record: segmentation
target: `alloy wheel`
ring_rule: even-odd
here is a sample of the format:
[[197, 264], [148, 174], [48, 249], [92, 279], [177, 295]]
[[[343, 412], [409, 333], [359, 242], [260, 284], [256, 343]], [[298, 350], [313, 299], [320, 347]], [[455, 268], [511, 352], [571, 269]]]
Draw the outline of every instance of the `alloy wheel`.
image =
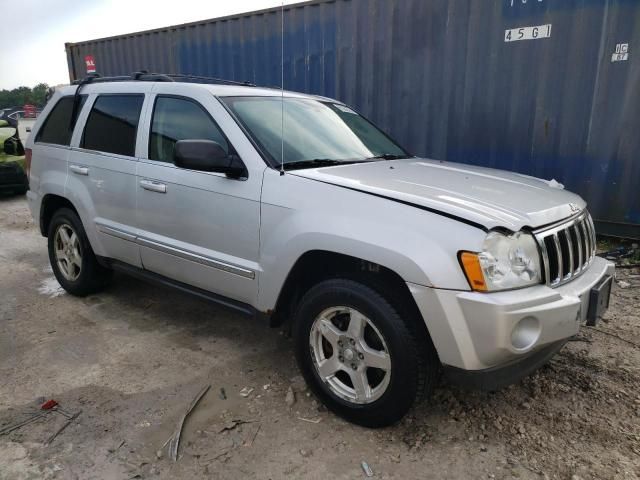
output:
[[61, 224], [56, 230], [54, 238], [54, 250], [57, 265], [64, 278], [70, 281], [76, 281], [80, 275], [82, 267], [82, 253], [78, 236], [71, 226], [67, 224]]
[[347, 401], [357, 404], [369, 404], [380, 398], [386, 392], [391, 376], [391, 358], [385, 339], [369, 318], [354, 308], [339, 306], [326, 309], [316, 317], [310, 331], [309, 341], [314, 366], [319, 377], [328, 387], [333, 394]]

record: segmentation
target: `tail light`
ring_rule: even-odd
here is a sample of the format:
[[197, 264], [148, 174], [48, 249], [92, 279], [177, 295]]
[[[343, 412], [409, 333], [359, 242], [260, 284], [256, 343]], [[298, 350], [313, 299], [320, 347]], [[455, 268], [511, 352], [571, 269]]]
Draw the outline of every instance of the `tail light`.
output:
[[32, 149], [26, 147], [25, 152], [25, 172], [27, 176], [28, 179], [30, 179], [31, 162], [32, 158]]

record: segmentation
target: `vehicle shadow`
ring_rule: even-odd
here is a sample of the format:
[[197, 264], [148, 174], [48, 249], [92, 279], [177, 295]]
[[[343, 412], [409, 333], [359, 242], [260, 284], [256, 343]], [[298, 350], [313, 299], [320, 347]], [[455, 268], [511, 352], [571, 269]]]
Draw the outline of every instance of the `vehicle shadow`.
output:
[[264, 362], [278, 364], [293, 362], [291, 343], [282, 333], [281, 329], [271, 327], [262, 319], [242, 314], [208, 301], [167, 287], [159, 286], [116, 272], [111, 284], [105, 292], [85, 299], [89, 303], [101, 303], [100, 307], [107, 315], [114, 315], [128, 323], [130, 327], [142, 331], [158, 331], [171, 332], [172, 337], [180, 346], [195, 349], [202, 349], [203, 343], [224, 339], [237, 343], [237, 350], [245, 352], [260, 352], [267, 344], [282, 352], [277, 359], [263, 359]]

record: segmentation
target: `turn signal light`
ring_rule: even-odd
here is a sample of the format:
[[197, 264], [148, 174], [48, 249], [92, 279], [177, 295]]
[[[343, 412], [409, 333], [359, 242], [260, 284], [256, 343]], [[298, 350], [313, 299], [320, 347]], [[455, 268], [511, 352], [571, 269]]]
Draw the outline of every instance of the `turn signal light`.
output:
[[479, 259], [477, 254], [469, 252], [460, 252], [460, 262], [470, 285], [473, 290], [485, 292], [487, 291], [487, 287], [482, 270]]

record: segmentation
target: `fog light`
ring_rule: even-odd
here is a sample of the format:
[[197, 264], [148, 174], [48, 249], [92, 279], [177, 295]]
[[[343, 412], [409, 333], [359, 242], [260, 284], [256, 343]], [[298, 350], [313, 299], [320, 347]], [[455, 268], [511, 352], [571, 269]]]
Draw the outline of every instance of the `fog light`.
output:
[[540, 324], [537, 318], [531, 317], [525, 317], [518, 322], [513, 328], [511, 336], [511, 341], [514, 348], [518, 350], [525, 350], [530, 348], [538, 341], [541, 331]]

